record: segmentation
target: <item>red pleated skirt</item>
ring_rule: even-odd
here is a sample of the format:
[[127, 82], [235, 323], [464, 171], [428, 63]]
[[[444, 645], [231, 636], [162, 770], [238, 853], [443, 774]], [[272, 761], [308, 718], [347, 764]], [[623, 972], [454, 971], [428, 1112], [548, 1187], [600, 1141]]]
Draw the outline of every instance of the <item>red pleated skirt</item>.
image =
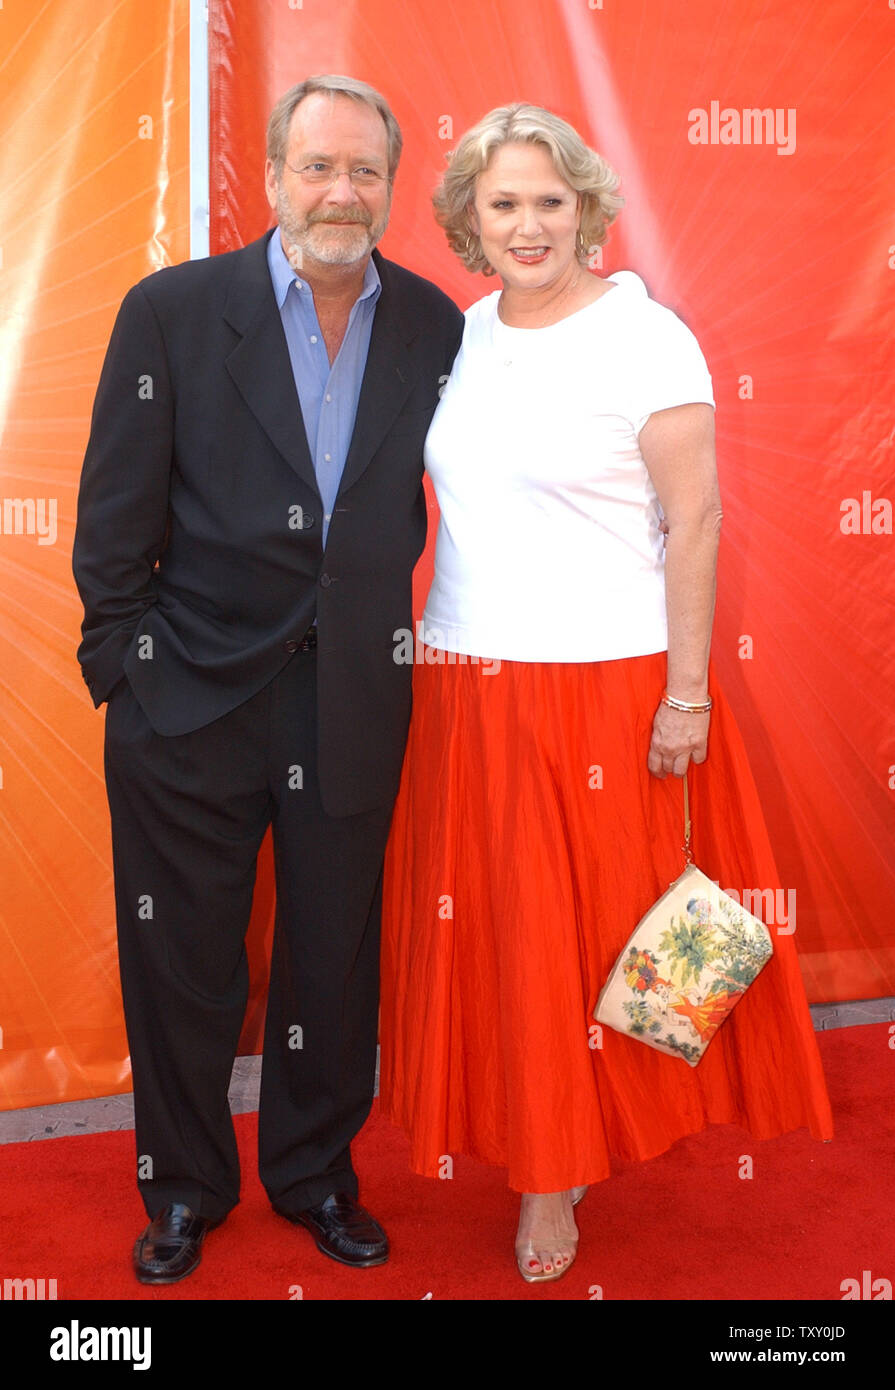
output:
[[[683, 869], [682, 782], [652, 777], [646, 763], [653, 717], [665, 684], [666, 653], [606, 662], [570, 663], [502, 662], [499, 669], [443, 658], [414, 668], [414, 712], [384, 867], [380, 1094], [382, 1111], [409, 1134], [413, 1170], [437, 1177], [446, 1156], [464, 1154], [504, 1166], [512, 1190], [549, 1193], [608, 1178], [611, 1158], [646, 1159], [711, 1123], [738, 1123], [760, 1140], [805, 1126], [820, 1140], [832, 1137], [831, 1111], [793, 939], [772, 929], [774, 956], [725, 1022], [696, 1068], [610, 1029], [594, 1030], [593, 1012], [602, 984], [640, 918]], [[689, 769], [694, 861], [724, 890], [780, 888], [759, 800], [739, 732], [712, 671], [713, 708], [707, 761]]]

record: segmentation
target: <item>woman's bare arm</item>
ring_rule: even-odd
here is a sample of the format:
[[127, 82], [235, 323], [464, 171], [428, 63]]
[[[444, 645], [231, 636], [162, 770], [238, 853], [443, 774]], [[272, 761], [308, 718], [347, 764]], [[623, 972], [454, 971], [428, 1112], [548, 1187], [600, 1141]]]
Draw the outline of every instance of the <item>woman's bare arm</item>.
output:
[[[640, 448], [668, 524], [665, 557], [666, 604], [668, 627], [667, 688], [669, 695], [686, 702], [701, 702], [708, 697], [707, 677], [715, 594], [715, 572], [722, 514], [715, 461], [713, 408], [703, 402], [664, 409], [651, 415], [640, 433]], [[661, 778], [670, 773], [683, 776], [689, 758], [698, 763], [706, 759], [710, 715], [680, 712], [660, 703], [655, 719], [648, 757], [649, 770]]]

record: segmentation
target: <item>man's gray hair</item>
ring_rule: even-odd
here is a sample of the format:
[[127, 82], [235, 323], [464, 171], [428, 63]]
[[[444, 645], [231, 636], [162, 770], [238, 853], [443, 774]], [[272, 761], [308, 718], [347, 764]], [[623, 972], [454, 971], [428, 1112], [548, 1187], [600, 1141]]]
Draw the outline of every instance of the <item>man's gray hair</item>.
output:
[[324, 74], [311, 77], [289, 89], [278, 101], [271, 112], [267, 129], [267, 156], [272, 161], [277, 179], [282, 175], [288, 143], [288, 136], [293, 113], [301, 101], [311, 93], [322, 92], [344, 96], [367, 105], [379, 113], [386, 127], [387, 141], [388, 177], [392, 180], [397, 169], [403, 144], [400, 128], [386, 100], [377, 90], [365, 83], [343, 75]]

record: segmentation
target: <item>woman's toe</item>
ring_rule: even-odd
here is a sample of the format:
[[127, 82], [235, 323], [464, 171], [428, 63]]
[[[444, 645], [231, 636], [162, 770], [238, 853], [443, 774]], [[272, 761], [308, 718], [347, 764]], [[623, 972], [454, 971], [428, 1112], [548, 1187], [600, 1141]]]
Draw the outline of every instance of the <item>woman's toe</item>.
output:
[[519, 1266], [532, 1274], [538, 1274], [542, 1272], [542, 1264], [540, 1253], [527, 1241], [524, 1245], [517, 1246], [516, 1255]]

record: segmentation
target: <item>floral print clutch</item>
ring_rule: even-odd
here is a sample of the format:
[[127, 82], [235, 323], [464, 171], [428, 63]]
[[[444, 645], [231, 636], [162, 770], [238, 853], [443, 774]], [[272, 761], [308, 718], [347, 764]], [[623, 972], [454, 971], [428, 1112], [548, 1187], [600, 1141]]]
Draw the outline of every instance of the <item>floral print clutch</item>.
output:
[[593, 1016], [599, 1022], [683, 1060], [696, 1067], [715, 1033], [774, 952], [767, 925], [749, 913], [691, 862], [689, 849], [690, 829], [687, 782], [684, 778], [686, 868], [643, 917], [618, 958], [600, 994]]

